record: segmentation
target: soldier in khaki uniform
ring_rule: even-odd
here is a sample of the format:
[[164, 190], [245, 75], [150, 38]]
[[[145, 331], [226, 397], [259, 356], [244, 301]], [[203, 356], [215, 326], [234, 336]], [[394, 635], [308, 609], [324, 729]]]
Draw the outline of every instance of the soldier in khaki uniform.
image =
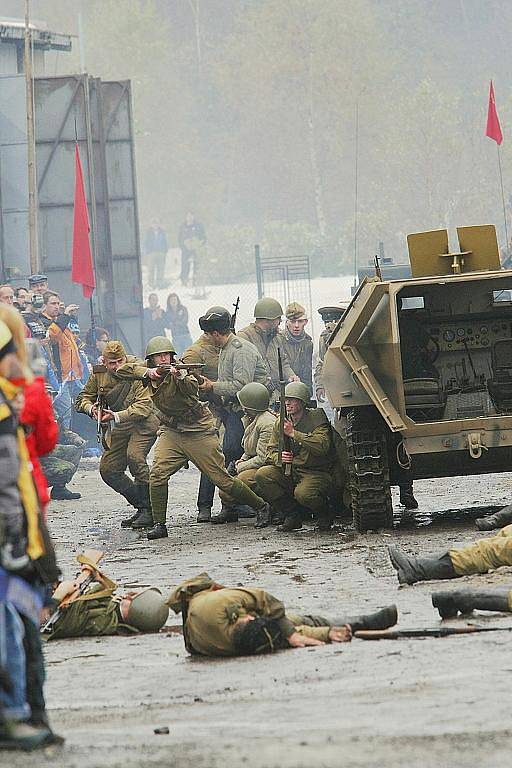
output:
[[[182, 360], [184, 364], [203, 364], [202, 375], [212, 381], [216, 381], [218, 377], [219, 354], [220, 349], [213, 344], [205, 332], [183, 353]], [[215, 491], [215, 486], [204, 473], [201, 473], [197, 501], [198, 513], [197, 522], [206, 522], [210, 520]], [[221, 429], [222, 402], [211, 392], [207, 392], [204, 396], [217, 423], [217, 427]]]
[[243, 587], [229, 588], [216, 583], [205, 573], [185, 581], [172, 591], [166, 603], [176, 613], [182, 612], [185, 646], [190, 653], [211, 656], [224, 656], [243, 655], [269, 652], [283, 648], [322, 645], [326, 642], [343, 642], [351, 640], [352, 631], [363, 629], [383, 629], [394, 625], [397, 620], [397, 611], [394, 605], [367, 616], [347, 617], [332, 619], [314, 615], [288, 614], [282, 602], [263, 589]]
[[[118, 369], [129, 361], [134, 362], [136, 358], [128, 358], [122, 343], [114, 340], [107, 343], [103, 352], [104, 366], [97, 366], [76, 400], [75, 409], [97, 419], [100, 398], [103, 398], [105, 406], [102, 415], [102, 424], [111, 428], [110, 440], [104, 441], [104, 449], [100, 462], [100, 474], [105, 483], [122, 495], [138, 511], [120, 524], [124, 527], [141, 528], [152, 524], [149, 495], [149, 471], [147, 456], [156, 439], [159, 422], [153, 411], [153, 406], [149, 390], [139, 381], [122, 381], [117, 376]], [[128, 468], [134, 479], [130, 479], [124, 471]]]
[[[269, 507], [265, 502], [238, 479], [230, 476], [226, 470], [214, 419], [207, 405], [199, 399], [197, 378], [173, 367], [174, 351], [146, 355], [150, 367], [126, 366], [120, 373], [129, 377], [143, 377], [149, 384], [155, 411], [161, 423], [155, 448], [154, 460], [150, 473], [150, 494], [154, 525], [148, 532], [148, 539], [156, 539], [169, 536], [165, 523], [168, 497], [168, 482], [171, 476], [187, 465], [190, 460], [213, 481], [219, 489], [223, 506], [229, 508], [237, 502], [251, 506], [260, 515], [269, 516]], [[148, 348], [152, 349], [160, 337], [148, 341]], [[158, 366], [169, 366], [167, 370]]]
[[[224, 426], [223, 451], [227, 465], [239, 459], [243, 452], [242, 441], [244, 430], [242, 422], [242, 409], [236, 395], [247, 383], [257, 382], [270, 388], [270, 379], [265, 362], [254, 345], [249, 342], [234, 335], [231, 329], [231, 315], [227, 309], [215, 306], [209, 309], [199, 320], [200, 325], [210, 340], [220, 349], [218, 375], [217, 381], [211, 381], [204, 375], [199, 385], [201, 395], [210, 394], [222, 404], [222, 419]], [[211, 521], [216, 523], [235, 522], [241, 509], [232, 507], [225, 509]]]
[[256, 303], [254, 311], [255, 322], [238, 332], [237, 337], [251, 342], [258, 350], [266, 363], [271, 380], [272, 394], [270, 399], [273, 403], [278, 399], [279, 383], [278, 356], [276, 351], [280, 350], [284, 376], [287, 381], [299, 381], [298, 377], [292, 368], [285, 348], [283, 336], [278, 333], [279, 326], [284, 312], [279, 302], [271, 298], [262, 298]]
[[[328, 530], [332, 524], [328, 500], [334, 492], [333, 474], [336, 457], [330, 425], [324, 411], [307, 407], [310, 398], [306, 385], [300, 382], [292, 382], [285, 387], [287, 417], [283, 430], [290, 443], [290, 449], [281, 451], [283, 467], [279, 466], [278, 448], [280, 419], [276, 421], [267, 452], [267, 464], [256, 472], [257, 491], [284, 517], [284, 523], [277, 529], [286, 532], [301, 528], [302, 524], [299, 505], [316, 514], [320, 530]], [[287, 478], [284, 467], [291, 464], [291, 473]]]
[[287, 353], [292, 369], [302, 382], [306, 384], [311, 395], [313, 391], [312, 372], [313, 342], [312, 338], [304, 331], [308, 321], [305, 308], [297, 302], [292, 302], [286, 308], [285, 314], [286, 318], [285, 329], [283, 333], [284, 347]]

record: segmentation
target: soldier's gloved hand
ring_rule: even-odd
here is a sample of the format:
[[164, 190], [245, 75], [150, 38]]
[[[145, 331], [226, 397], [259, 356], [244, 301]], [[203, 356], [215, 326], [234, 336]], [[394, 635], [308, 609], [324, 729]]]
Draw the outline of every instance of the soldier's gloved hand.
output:
[[318, 402], [325, 402], [326, 392], [325, 394], [325, 389], [322, 387], [318, 387], [316, 390], [316, 398]]
[[350, 642], [352, 638], [352, 631], [350, 625], [345, 625], [342, 627], [332, 627], [329, 631], [329, 640], [335, 643]]
[[315, 638], [305, 636], [297, 632], [293, 632], [287, 639], [288, 642], [291, 647], [298, 647], [315, 646], [324, 645], [324, 642]]

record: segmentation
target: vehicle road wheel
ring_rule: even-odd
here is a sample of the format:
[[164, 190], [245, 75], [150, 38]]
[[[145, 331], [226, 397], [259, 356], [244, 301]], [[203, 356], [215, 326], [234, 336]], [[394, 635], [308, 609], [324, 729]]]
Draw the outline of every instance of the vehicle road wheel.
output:
[[352, 501], [353, 519], [356, 530], [363, 532], [385, 528], [392, 528], [393, 518], [388, 459], [385, 429], [377, 412], [372, 408], [354, 408], [347, 413], [346, 432], [346, 441], [348, 456], [348, 469]]

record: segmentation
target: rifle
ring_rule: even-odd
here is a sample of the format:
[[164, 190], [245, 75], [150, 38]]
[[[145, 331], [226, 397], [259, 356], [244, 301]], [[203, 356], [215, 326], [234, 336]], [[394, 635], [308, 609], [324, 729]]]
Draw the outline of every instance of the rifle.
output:
[[233, 314], [231, 315], [231, 319], [230, 328], [233, 333], [236, 333], [236, 322], [240, 304], [240, 296], [238, 296], [235, 303], [233, 304], [234, 310]]
[[[279, 466], [283, 467], [282, 456], [283, 450], [290, 450], [290, 442], [284, 431], [284, 424], [286, 417], [285, 390], [286, 386], [286, 382], [284, 378], [281, 355], [281, 351], [278, 347], [277, 351], [278, 359], [278, 369], [280, 389], [280, 402], [279, 425], [278, 463]], [[291, 464], [286, 463], [284, 466], [284, 475], [288, 478], [291, 474]]]
[[173, 370], [185, 370], [194, 376], [198, 382], [198, 383], [202, 383], [203, 379], [199, 372], [205, 367], [205, 363], [192, 363], [186, 364], [182, 363], [178, 363], [174, 364], [173, 363], [169, 364], [164, 364], [157, 366], [157, 371], [164, 373]]
[[354, 637], [365, 640], [394, 640], [406, 638], [442, 637], [471, 634], [479, 632], [508, 631], [512, 631], [512, 627], [486, 626], [468, 624], [460, 627], [445, 627], [414, 629], [392, 630], [359, 630], [354, 633]]
[[105, 407], [105, 402], [103, 394], [98, 393], [97, 402], [96, 400], [97, 412], [96, 420], [97, 430], [97, 442], [101, 444], [102, 430], [102, 421], [103, 411]]
[[76, 576], [78, 584], [77, 588], [71, 593], [65, 596], [61, 601], [58, 607], [40, 629], [41, 634], [51, 632], [54, 626], [61, 616], [63, 611], [74, 601], [79, 597], [85, 593], [90, 584], [97, 580], [99, 580], [105, 583], [109, 582], [109, 587], [112, 582], [103, 577], [97, 567], [104, 556], [104, 552], [90, 549], [84, 551], [84, 555], [78, 555], [76, 559], [81, 563], [81, 567]]

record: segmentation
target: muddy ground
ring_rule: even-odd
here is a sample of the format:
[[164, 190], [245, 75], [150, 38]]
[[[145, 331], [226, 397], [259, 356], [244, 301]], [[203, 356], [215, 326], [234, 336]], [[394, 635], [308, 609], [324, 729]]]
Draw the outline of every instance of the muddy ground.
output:
[[[501, 632], [454, 638], [371, 642], [354, 640], [351, 644], [285, 651], [270, 657], [228, 660], [191, 659], [185, 652], [181, 636], [173, 633], [148, 636], [61, 640], [47, 645], [47, 700], [54, 729], [66, 737], [65, 748], [48, 748], [36, 757], [4, 753], [0, 764], [14, 767], [39, 765], [57, 768], [168, 766], [207, 768], [237, 766], [274, 768], [378, 766], [383, 768], [478, 765], [493, 768], [510, 765], [512, 742], [510, 679], [512, 635]], [[194, 503], [198, 477], [196, 470], [183, 471], [172, 481], [169, 539], [150, 543], [141, 535], [118, 528], [125, 506], [99, 479], [96, 461], [84, 462], [72, 486], [83, 494], [79, 502], [52, 502], [50, 519], [62, 568], [68, 577], [74, 572], [73, 556], [88, 545], [107, 550], [103, 568], [125, 589], [153, 584], [167, 590], [182, 579], [204, 570], [226, 584], [264, 586], [291, 607], [348, 614], [397, 602], [402, 627], [436, 626], [439, 620], [430, 603], [431, 591], [442, 586], [452, 589], [462, 584], [512, 584], [512, 569], [504, 568], [489, 575], [399, 588], [385, 550], [392, 541], [411, 553], [427, 553], [478, 539], [470, 516], [450, 517], [424, 527], [403, 526], [392, 532], [361, 535], [340, 528], [331, 534], [316, 534], [310, 527], [288, 535], [255, 530], [250, 522], [225, 527], [195, 524]], [[511, 494], [511, 475], [417, 482], [421, 523], [434, 511], [508, 502]], [[478, 620], [512, 627], [512, 616], [479, 616]], [[154, 735], [154, 728], [168, 726], [169, 735]], [[176, 626], [180, 621], [172, 615], [168, 622]]]

